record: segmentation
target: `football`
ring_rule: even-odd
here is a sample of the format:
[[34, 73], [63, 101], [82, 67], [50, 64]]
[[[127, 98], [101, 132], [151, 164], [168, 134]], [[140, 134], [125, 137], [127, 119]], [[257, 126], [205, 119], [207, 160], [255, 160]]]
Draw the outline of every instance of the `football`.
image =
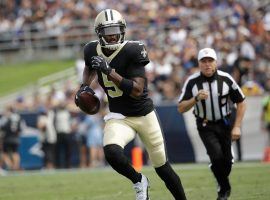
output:
[[81, 110], [87, 114], [92, 115], [96, 114], [99, 110], [100, 106], [100, 102], [99, 98], [95, 95], [89, 92], [83, 91], [85, 92], [81, 92], [78, 96], [78, 106]]

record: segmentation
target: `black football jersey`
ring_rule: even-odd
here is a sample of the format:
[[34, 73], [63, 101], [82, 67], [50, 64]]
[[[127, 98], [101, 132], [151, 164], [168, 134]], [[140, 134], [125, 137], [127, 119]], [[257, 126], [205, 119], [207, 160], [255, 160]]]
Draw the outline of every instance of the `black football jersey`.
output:
[[99, 71], [97, 71], [99, 84], [101, 85], [107, 95], [109, 103], [109, 108], [111, 112], [121, 113], [126, 116], [143, 116], [151, 112], [154, 108], [152, 100], [148, 96], [147, 84], [147, 80], [145, 74], [145, 65], [149, 63], [149, 61], [145, 47], [142, 42], [134, 41], [125, 41], [113, 54], [108, 57], [103, 54], [101, 50], [101, 46], [99, 45], [98, 41], [94, 41], [87, 44], [84, 48], [84, 55], [85, 65], [91, 69], [91, 57], [99, 55], [103, 56], [108, 62], [111, 68], [114, 68], [117, 73], [123, 77], [129, 79], [136, 77], [140, 77], [145, 78], [145, 84], [142, 96], [138, 99], [133, 98], [130, 96], [123, 93], [112, 81], [108, 80], [107, 76]]

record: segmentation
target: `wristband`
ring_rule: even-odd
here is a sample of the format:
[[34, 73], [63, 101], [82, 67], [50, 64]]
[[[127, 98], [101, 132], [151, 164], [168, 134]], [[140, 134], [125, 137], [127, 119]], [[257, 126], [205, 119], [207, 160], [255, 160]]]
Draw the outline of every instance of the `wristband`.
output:
[[195, 101], [198, 102], [199, 101], [198, 96], [197, 94], [195, 97]]
[[123, 78], [121, 82], [120, 81], [119, 89], [121, 89], [125, 94], [130, 95], [132, 91], [133, 87], [133, 81], [128, 79]]

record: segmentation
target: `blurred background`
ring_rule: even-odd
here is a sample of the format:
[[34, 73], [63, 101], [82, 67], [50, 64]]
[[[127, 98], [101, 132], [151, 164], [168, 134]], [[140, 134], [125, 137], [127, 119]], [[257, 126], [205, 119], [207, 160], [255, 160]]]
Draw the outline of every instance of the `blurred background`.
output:
[[[248, 107], [242, 129], [244, 134], [239, 142], [233, 145], [236, 161], [252, 160], [270, 162], [269, 138], [270, 110], [270, 0], [105, 0], [0, 0], [0, 128], [1, 132], [0, 167], [8, 170], [99, 167], [105, 166], [102, 148], [102, 138], [103, 116], [108, 112], [106, 97], [98, 84], [92, 85], [102, 102], [102, 107], [98, 115], [86, 116], [74, 104], [74, 95], [80, 85], [84, 66], [83, 47], [86, 43], [97, 38], [93, 28], [95, 16], [102, 10], [108, 8], [115, 9], [122, 13], [127, 22], [126, 40], [142, 40], [145, 44], [151, 61], [146, 67], [149, 89], [149, 95], [155, 103], [164, 131], [169, 159], [172, 163], [195, 162], [208, 162], [208, 158], [198, 135], [192, 112], [182, 115], [178, 113], [176, 108], [181, 89], [186, 77], [198, 70], [197, 55], [199, 48], [212, 47], [217, 51], [219, 69], [230, 73], [242, 88], [247, 97]], [[133, 146], [141, 146], [140, 141], [137, 139], [127, 146], [126, 153], [132, 157]], [[148, 164], [147, 155], [143, 154], [144, 164]]]

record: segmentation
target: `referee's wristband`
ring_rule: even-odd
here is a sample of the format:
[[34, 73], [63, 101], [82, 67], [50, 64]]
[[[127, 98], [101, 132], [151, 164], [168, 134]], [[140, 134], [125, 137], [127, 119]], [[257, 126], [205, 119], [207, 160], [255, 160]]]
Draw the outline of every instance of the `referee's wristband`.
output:
[[198, 102], [199, 101], [198, 96], [197, 94], [195, 97], [195, 101]]
[[132, 80], [123, 78], [121, 82], [120, 81], [119, 89], [121, 89], [125, 94], [130, 95], [132, 91], [133, 87], [133, 82]]

